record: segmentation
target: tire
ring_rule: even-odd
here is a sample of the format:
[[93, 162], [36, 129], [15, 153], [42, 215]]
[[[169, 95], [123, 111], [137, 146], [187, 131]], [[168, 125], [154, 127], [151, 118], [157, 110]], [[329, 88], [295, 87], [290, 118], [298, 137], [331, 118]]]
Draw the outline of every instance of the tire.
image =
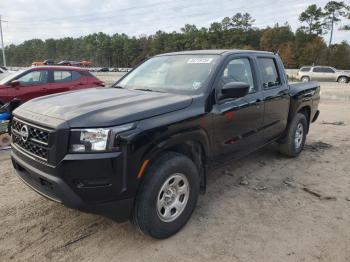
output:
[[342, 76], [338, 78], [337, 82], [340, 83], [348, 83], [348, 81], [349, 81], [347, 77], [343, 76]]
[[304, 114], [298, 113], [297, 113], [295, 117], [293, 119], [287, 131], [287, 134], [285, 138], [285, 141], [281, 144], [279, 149], [281, 153], [287, 156], [293, 157], [297, 157], [303, 149], [306, 140], [306, 136], [308, 128], [308, 124], [307, 119]]
[[303, 76], [301, 79], [302, 82], [310, 82], [310, 78], [307, 76]]
[[145, 178], [141, 185], [136, 201], [133, 217], [134, 222], [143, 233], [157, 239], [164, 239], [176, 234], [179, 230], [183, 228], [191, 216], [196, 205], [200, 189], [200, 177], [196, 166], [189, 158], [181, 154], [172, 152], [167, 152], [152, 164], [145, 174]]

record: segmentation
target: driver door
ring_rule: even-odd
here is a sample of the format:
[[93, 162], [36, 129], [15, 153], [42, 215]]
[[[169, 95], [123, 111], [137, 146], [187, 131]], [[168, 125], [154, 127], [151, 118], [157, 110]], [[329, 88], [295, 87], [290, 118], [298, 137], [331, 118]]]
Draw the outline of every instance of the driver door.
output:
[[228, 155], [234, 158], [245, 152], [249, 152], [258, 146], [263, 143], [263, 136], [260, 131], [263, 123], [264, 108], [262, 94], [259, 90], [257, 82], [254, 61], [253, 57], [232, 57], [227, 63], [221, 74], [220, 78], [216, 85], [216, 93], [220, 94], [222, 88], [226, 83], [233, 82], [244, 82], [250, 84], [250, 89], [248, 94], [241, 98], [232, 98], [219, 101], [218, 98], [213, 110], [214, 142], [216, 154], [219, 158], [224, 155]]
[[16, 79], [19, 83], [19, 85], [14, 87], [10, 87], [11, 89], [11, 93], [13, 94], [13, 98], [17, 98], [21, 100], [22, 103], [34, 98], [45, 95], [45, 90], [48, 78], [48, 71], [46, 70], [35, 70], [28, 72]]

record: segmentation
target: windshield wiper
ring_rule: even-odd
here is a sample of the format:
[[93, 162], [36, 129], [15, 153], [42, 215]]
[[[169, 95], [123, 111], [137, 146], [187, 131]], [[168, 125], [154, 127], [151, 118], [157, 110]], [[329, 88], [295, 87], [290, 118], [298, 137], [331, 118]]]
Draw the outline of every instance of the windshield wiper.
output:
[[122, 86], [114, 85], [113, 88], [117, 88], [122, 89], [124, 88]]
[[161, 91], [155, 90], [147, 88], [139, 88], [135, 89], [132, 90], [136, 90], [143, 91], [153, 92], [157, 92], [164, 93]]

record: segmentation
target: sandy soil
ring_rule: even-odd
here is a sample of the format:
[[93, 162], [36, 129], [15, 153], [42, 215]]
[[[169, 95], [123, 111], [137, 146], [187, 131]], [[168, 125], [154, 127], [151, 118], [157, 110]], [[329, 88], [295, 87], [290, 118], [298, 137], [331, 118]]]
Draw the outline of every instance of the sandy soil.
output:
[[168, 240], [158, 241], [142, 235], [130, 223], [118, 224], [105, 218], [72, 210], [48, 200], [38, 195], [17, 179], [12, 169], [8, 152], [0, 152], [0, 261], [245, 261], [334, 261], [350, 261], [350, 103], [331, 101], [321, 102], [320, 108], [322, 112], [319, 121], [312, 126], [305, 150], [298, 159], [286, 158], [277, 153], [276, 147], [272, 145], [210, 174], [207, 193], [201, 197], [192, 218], [182, 231]]

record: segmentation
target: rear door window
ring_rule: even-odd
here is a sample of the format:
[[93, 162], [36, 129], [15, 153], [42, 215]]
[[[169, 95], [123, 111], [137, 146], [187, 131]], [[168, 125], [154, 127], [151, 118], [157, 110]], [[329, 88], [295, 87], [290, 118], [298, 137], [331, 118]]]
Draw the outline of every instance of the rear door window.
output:
[[59, 83], [70, 82], [72, 81], [72, 73], [69, 71], [54, 71], [54, 76], [53, 74], [54, 81], [55, 83]]
[[281, 80], [277, 68], [275, 59], [271, 58], [258, 58], [258, 61], [261, 73], [263, 84], [264, 89], [268, 89], [275, 88], [281, 85]]

